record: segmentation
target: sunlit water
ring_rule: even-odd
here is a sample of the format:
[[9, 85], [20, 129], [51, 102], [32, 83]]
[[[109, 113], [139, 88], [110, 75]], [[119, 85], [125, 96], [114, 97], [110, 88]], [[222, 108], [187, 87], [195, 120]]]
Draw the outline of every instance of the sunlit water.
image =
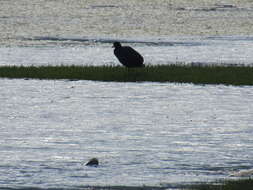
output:
[[[79, 188], [87, 186], [111, 186], [115, 185], [134, 186], [140, 186], [145, 185], [170, 187], [171, 185], [176, 186], [183, 183], [227, 178], [234, 171], [252, 168], [253, 148], [252, 144], [253, 122], [253, 88], [248, 86], [242, 87], [215, 85], [198, 86], [190, 84], [151, 83], [114, 83], [83, 81], [14, 80], [0, 79], [0, 153], [0, 187], [39, 187], [43, 188], [56, 187], [64, 187]], [[91, 157], [97, 157], [100, 161], [99, 167], [93, 169], [84, 165]]]
[[[187, 183], [209, 181], [227, 178], [235, 171], [253, 169], [253, 147], [252, 143], [253, 121], [253, 88], [249, 86], [196, 85], [188, 84], [154, 83], [113, 83], [82, 81], [12, 80], [0, 79], [0, 188], [16, 189], [39, 188], [59, 188], [82, 189], [89, 186], [96, 189], [100, 186], [124, 186], [124, 188], [148, 186], [171, 188]], [[168, 64], [227, 65], [240, 65], [253, 66], [253, 42], [252, 29], [253, 5], [251, 1], [231, 1], [195, 0], [191, 1], [181, 0], [174, 1], [132, 0], [125, 1], [109, 0], [75, 1], [43, 0], [39, 1], [19, 0], [1, 1], [0, 12], [0, 66], [9, 65], [37, 66], [48, 65], [120, 65], [113, 53], [112, 43], [116, 40], [133, 47], [143, 55], [146, 65]], [[85, 163], [92, 157], [97, 157], [101, 163], [98, 168], [85, 167]]]
[[29, 39], [29, 41], [42, 43], [39, 45], [24, 47], [0, 47], [0, 51], [1, 55], [0, 60], [0, 65], [25, 65], [23, 66], [59, 65], [121, 65], [120, 64], [113, 54], [112, 41], [122, 41], [124, 45], [128, 45], [132, 46], [141, 53], [144, 57], [146, 65], [169, 64], [183, 64], [218, 65], [244, 65], [253, 66], [253, 37], [247, 36], [225, 36], [223, 37], [182, 37], [178, 38], [174, 37], [162, 38], [147, 38], [139, 39], [135, 38], [131, 39], [119, 38], [61, 38], [39, 37], [33, 39]]

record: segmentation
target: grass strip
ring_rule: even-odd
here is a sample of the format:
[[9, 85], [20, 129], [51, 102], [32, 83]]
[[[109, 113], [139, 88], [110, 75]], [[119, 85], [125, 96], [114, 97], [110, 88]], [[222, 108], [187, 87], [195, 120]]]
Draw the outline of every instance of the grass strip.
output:
[[185, 190], [187, 189], [188, 190], [252, 190], [253, 188], [253, 179], [250, 178], [248, 179], [229, 180], [215, 183], [205, 184], [201, 184], [193, 185], [190, 187], [185, 188]]
[[141, 68], [130, 68], [130, 69], [120, 66], [66, 66], [63, 65], [59, 66], [0, 66], [0, 77], [5, 78], [20, 78], [43, 79], [59, 79], [82, 80], [108, 81], [119, 82], [140, 82], [144, 81], [161, 82], [193, 83], [196, 84], [214, 84], [237, 85], [253, 85], [253, 67], [239, 66], [194, 66], [162, 65], [148, 66]]

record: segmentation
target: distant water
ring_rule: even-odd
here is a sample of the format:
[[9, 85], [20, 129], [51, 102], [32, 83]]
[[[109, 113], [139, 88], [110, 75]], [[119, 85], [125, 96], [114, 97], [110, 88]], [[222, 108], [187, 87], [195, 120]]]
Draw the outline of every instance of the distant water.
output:
[[73, 1], [65, 2], [57, 0], [43, 0], [39, 1], [20, 0], [2, 1], [0, 9], [0, 65], [72, 65], [119, 65], [118, 61], [113, 56], [112, 42], [116, 40], [132, 46], [142, 53], [148, 65], [177, 63], [216, 64], [234, 64], [253, 65], [253, 38], [252, 34], [253, 16], [253, 2], [237, 1], [216, 1], [208, 0], [204, 1], [200, 0], [187, 1], [183, 0], [173, 1], [162, 1], [158, 3], [152, 0], [139, 1], [135, 0], [121, 1], [113, 0]]
[[20, 0], [2, 1], [0, 9], [0, 65], [62, 65], [119, 65], [118, 61], [113, 56], [112, 42], [117, 40], [134, 47], [143, 55], [148, 65], [177, 63], [215, 64], [234, 64], [253, 65], [253, 38], [252, 34], [253, 16], [253, 2], [237, 1], [216, 1], [208, 0], [204, 1], [200, 0], [187, 1], [183, 0], [173, 1], [162, 1], [158, 2], [151, 0], [140, 1], [136, 0], [120, 1], [115, 0], [71, 1], [67, 3], [59, 0], [43, 0], [39, 1]]

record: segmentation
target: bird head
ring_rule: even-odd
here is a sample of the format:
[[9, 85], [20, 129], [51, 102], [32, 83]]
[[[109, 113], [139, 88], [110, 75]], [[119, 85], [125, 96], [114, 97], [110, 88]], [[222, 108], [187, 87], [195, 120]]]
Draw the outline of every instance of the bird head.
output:
[[120, 42], [114, 42], [113, 45], [114, 48], [120, 48], [121, 46]]

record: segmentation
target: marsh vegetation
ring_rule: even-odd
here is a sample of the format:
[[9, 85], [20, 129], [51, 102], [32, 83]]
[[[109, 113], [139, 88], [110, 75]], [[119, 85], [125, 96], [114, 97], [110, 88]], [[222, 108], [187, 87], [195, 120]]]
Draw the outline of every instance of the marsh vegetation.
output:
[[226, 180], [221, 182], [211, 183], [206, 183], [195, 185], [194, 185], [191, 187], [186, 189], [195, 190], [252, 190], [253, 184], [253, 179], [249, 178], [250, 179], [246, 179], [230, 180]]
[[142, 82], [146, 81], [157, 82], [170, 82], [183, 83], [206, 84], [214, 84], [237, 85], [253, 85], [253, 67], [237, 66], [190, 66], [186, 65], [182, 66], [174, 65], [165, 65], [147, 66], [143, 68], [125, 68], [121, 66], [60, 66], [0, 66], [0, 77], [5, 78], [53, 79], [87, 80], [102, 81], [125, 82]]

